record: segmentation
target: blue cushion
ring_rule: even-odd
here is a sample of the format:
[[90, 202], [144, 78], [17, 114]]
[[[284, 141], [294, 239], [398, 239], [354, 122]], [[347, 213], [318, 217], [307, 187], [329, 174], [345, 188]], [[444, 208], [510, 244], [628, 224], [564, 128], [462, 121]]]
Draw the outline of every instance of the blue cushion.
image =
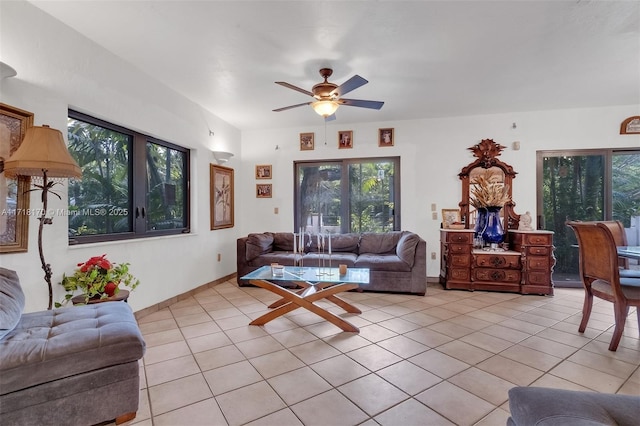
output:
[[25, 297], [19, 282], [19, 279], [15, 271], [3, 268], [0, 268], [0, 339], [13, 330], [18, 323], [25, 305]]

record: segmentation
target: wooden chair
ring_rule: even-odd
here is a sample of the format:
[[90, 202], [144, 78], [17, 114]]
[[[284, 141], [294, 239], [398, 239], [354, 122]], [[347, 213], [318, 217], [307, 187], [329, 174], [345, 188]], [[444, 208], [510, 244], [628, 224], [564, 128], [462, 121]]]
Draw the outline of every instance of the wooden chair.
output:
[[[608, 227], [611, 232], [615, 242], [616, 246], [628, 246], [625, 229], [621, 222], [616, 220], [617, 221], [600, 221]], [[623, 277], [640, 278], [640, 270], [634, 270], [630, 269], [629, 259], [624, 257], [619, 257], [620, 276]]]
[[570, 222], [566, 224], [573, 229], [577, 237], [579, 249], [579, 269], [585, 292], [585, 298], [583, 306], [583, 316], [579, 328], [580, 334], [584, 332], [591, 313], [593, 302], [593, 296], [614, 303], [615, 326], [612, 339], [609, 346], [609, 351], [616, 351], [624, 329], [625, 322], [631, 306], [635, 306], [638, 319], [640, 325], [640, 279], [628, 278], [620, 278], [618, 259], [615, 240], [608, 225], [600, 222]]

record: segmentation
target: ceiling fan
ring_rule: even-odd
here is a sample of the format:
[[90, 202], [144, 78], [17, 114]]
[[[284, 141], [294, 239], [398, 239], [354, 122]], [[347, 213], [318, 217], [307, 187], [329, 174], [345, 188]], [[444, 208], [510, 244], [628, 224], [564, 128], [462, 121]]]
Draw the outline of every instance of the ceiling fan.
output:
[[335, 112], [340, 105], [360, 107], [380, 110], [385, 102], [367, 100], [349, 99], [341, 98], [341, 96], [366, 84], [368, 81], [356, 74], [340, 86], [336, 84], [329, 82], [328, 79], [332, 74], [334, 70], [327, 68], [323, 68], [319, 70], [320, 75], [324, 78], [324, 82], [316, 84], [310, 91], [301, 88], [285, 82], [277, 82], [275, 83], [305, 94], [314, 98], [317, 100], [280, 108], [272, 110], [278, 112], [306, 105], [311, 105], [315, 112], [322, 116], [328, 121], [335, 119]]

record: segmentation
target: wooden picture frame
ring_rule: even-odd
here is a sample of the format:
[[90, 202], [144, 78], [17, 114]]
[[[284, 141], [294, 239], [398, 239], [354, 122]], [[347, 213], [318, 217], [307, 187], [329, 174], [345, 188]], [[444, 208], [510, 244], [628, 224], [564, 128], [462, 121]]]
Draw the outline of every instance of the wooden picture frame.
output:
[[633, 116], [628, 118], [621, 123], [620, 134], [640, 134], [640, 116]]
[[454, 224], [461, 224], [461, 214], [459, 209], [442, 209], [442, 227], [445, 229], [450, 229], [455, 228]]
[[314, 150], [314, 133], [300, 133], [300, 149], [301, 151], [308, 150]]
[[20, 176], [16, 179], [7, 179], [3, 173], [4, 163], [17, 149], [23, 141], [27, 128], [33, 126], [33, 113], [0, 103], [0, 194], [3, 194], [0, 198], [0, 253], [28, 252], [28, 240], [30, 193], [31, 179], [27, 176]]
[[272, 166], [270, 165], [256, 165], [255, 174], [255, 178], [258, 179], [271, 179], [272, 177]]
[[272, 198], [272, 184], [256, 184], [256, 198]]
[[381, 147], [387, 147], [394, 146], [394, 128], [380, 128], [379, 131], [379, 137], [378, 146]]
[[210, 164], [210, 220], [211, 230], [230, 228], [234, 227], [234, 169], [213, 164]]
[[341, 149], [349, 149], [353, 148], [353, 131], [349, 130], [347, 131], [339, 131], [338, 134], [338, 148]]

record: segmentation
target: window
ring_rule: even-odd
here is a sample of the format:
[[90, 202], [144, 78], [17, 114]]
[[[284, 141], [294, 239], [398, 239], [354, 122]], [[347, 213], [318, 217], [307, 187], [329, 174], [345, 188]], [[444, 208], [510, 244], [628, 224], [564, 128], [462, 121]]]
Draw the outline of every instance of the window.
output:
[[70, 110], [68, 120], [69, 151], [82, 169], [83, 175], [81, 179], [69, 179], [69, 239], [72, 244], [125, 239], [189, 232], [189, 150], [112, 124], [75, 111]]
[[383, 232], [393, 230], [400, 230], [400, 157], [386, 158], [349, 159], [314, 162], [295, 162], [295, 219], [294, 230], [302, 227], [311, 232], [325, 231], [332, 233], [365, 232]]
[[555, 285], [560, 287], [565, 283], [571, 287], [579, 283], [578, 267], [579, 260], [575, 233], [565, 225], [568, 220], [594, 221], [599, 220], [620, 220], [625, 227], [630, 243], [637, 242], [640, 222], [640, 150], [634, 149], [619, 150], [604, 149], [598, 150], [546, 151], [538, 152], [537, 157], [538, 200], [537, 205], [540, 226], [544, 229], [554, 231], [554, 240], [556, 263], [553, 274]]

